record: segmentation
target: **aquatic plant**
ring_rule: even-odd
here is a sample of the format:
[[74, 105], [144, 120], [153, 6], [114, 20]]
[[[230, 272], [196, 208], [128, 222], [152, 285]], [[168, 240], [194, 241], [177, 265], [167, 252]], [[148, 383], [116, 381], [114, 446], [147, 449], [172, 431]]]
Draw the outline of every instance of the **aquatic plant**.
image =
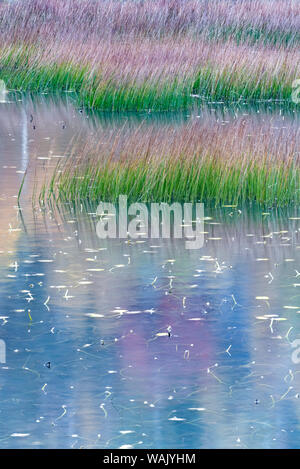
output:
[[268, 124], [259, 124], [240, 118], [230, 123], [219, 122], [212, 126], [210, 122], [197, 122], [177, 128], [167, 127], [141, 126], [134, 131], [122, 130], [111, 139], [99, 138], [99, 143], [92, 142], [74, 148], [67, 162], [57, 168], [40, 191], [40, 201], [43, 205], [50, 199], [61, 202], [100, 201], [116, 201], [120, 195], [127, 195], [130, 200], [147, 202], [198, 201], [214, 204], [234, 204], [244, 202], [257, 202], [263, 204], [280, 206], [300, 202], [300, 196], [299, 137], [299, 130], [292, 125], [287, 132], [283, 129], [272, 129], [272, 122]]
[[102, 166], [87, 165], [82, 175], [81, 170], [70, 174], [66, 173], [58, 180], [57, 190], [60, 199], [77, 201], [86, 199], [95, 200], [116, 201], [119, 195], [126, 194], [131, 200], [148, 202], [197, 201], [207, 202], [215, 204], [226, 203], [241, 203], [247, 201], [255, 201], [260, 203], [284, 205], [291, 203], [299, 203], [300, 199], [299, 195], [300, 169], [291, 162], [271, 165], [266, 160], [247, 164], [243, 161], [232, 165], [208, 157], [201, 159], [195, 157], [187, 161], [184, 159], [177, 161], [169, 159], [154, 163], [144, 159], [134, 163], [106, 163]]
[[0, 75], [10, 88], [26, 91], [74, 90], [78, 94], [79, 104], [106, 110], [168, 110], [185, 108], [194, 104], [201, 98], [215, 100], [290, 99], [293, 80], [299, 76], [300, 60], [300, 6], [293, 1], [273, 0], [210, 1], [202, 0], [154, 0], [147, 2], [140, 0], [113, 1], [71, 0], [65, 1], [20, 0], [0, 9]]
[[74, 35], [82, 40], [101, 39], [116, 37], [123, 38], [144, 37], [160, 39], [164, 37], [199, 37], [220, 42], [229, 40], [239, 44], [269, 44], [273, 46], [289, 48], [300, 44], [300, 23], [298, 2], [291, 0], [214, 0], [140, 0], [66, 0], [62, 2], [58, 0], [15, 0], [10, 6], [1, 6], [1, 22], [2, 30], [8, 32], [12, 40], [19, 41], [37, 42], [41, 38], [57, 36], [57, 40], [66, 39], [74, 39]]

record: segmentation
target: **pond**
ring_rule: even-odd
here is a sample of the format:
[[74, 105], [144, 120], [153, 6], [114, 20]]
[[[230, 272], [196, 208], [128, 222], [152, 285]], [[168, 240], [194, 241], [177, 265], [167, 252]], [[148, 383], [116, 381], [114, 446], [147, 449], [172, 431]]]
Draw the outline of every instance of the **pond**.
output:
[[[300, 213], [298, 207], [263, 210], [258, 207], [205, 207], [205, 245], [197, 251], [186, 249], [183, 239], [98, 239], [96, 232], [95, 208], [74, 210], [69, 206], [41, 208], [32, 197], [36, 180], [43, 181], [50, 167], [70, 153], [74, 139], [84, 139], [94, 135], [108, 135], [125, 126], [134, 129], [141, 124], [182, 126], [194, 119], [223, 120], [225, 124], [239, 114], [263, 122], [272, 122], [275, 126], [298, 126], [300, 118], [280, 104], [263, 103], [251, 108], [241, 104], [229, 109], [222, 103], [207, 104], [199, 113], [170, 115], [89, 113], [77, 107], [72, 95], [59, 99], [42, 96], [34, 99], [20, 96], [0, 105], [0, 214], [0, 335], [2, 351], [0, 369], [0, 448], [299, 448], [300, 424], [300, 367], [298, 353], [300, 333]], [[27, 166], [30, 174], [25, 180], [19, 206], [16, 198]]]

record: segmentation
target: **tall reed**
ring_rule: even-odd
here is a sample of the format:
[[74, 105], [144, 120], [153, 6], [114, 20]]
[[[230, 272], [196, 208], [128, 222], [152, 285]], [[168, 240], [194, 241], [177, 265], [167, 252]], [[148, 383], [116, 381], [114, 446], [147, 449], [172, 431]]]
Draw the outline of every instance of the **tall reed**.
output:
[[290, 99], [294, 79], [300, 77], [300, 4], [291, 0], [239, 0], [212, 0], [151, 0], [146, 2], [141, 0], [67, 0], [63, 2], [56, 0], [20, 0], [0, 9], [0, 74], [10, 88], [35, 91], [74, 90], [79, 94], [79, 104], [106, 110], [168, 110], [186, 108], [193, 105], [200, 97], [215, 100]]
[[50, 197], [58, 201], [116, 201], [119, 195], [127, 195], [130, 200], [147, 202], [198, 201], [215, 204], [231, 204], [255, 201], [262, 204], [280, 206], [300, 202], [300, 190], [299, 147], [300, 135], [297, 126], [279, 129], [272, 129], [272, 122], [265, 124], [256, 124], [241, 117], [237, 121], [224, 124], [221, 120], [212, 127], [210, 122], [196, 122], [176, 128], [169, 127], [141, 126], [134, 131], [130, 131], [125, 128], [111, 138], [99, 137], [99, 143], [91, 142], [74, 148], [71, 156], [65, 165], [57, 168], [50, 181], [41, 191], [41, 201], [45, 203]]

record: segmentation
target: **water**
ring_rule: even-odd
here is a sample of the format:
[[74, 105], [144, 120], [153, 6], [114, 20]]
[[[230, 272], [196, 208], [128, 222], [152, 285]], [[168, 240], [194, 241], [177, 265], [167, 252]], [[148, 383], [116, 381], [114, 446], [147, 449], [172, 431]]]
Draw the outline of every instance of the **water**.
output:
[[[276, 211], [242, 207], [206, 208], [205, 243], [200, 251], [187, 251], [183, 240], [99, 240], [96, 235], [94, 208], [73, 212], [68, 206], [42, 210], [35, 202], [31, 203], [33, 173], [42, 182], [47, 168], [69, 152], [71, 140], [80, 134], [82, 139], [99, 132], [109, 133], [122, 126], [126, 119], [134, 129], [143, 118], [162, 126], [167, 122], [177, 126], [196, 116], [179, 115], [137, 116], [86, 115], [73, 104], [73, 97], [67, 97], [58, 101], [43, 97], [33, 101], [29, 97], [1, 104], [0, 113], [0, 214], [0, 338], [6, 343], [6, 363], [0, 364], [0, 448], [295, 448], [299, 447], [300, 421], [300, 366], [292, 355], [298, 349], [291, 345], [299, 336], [300, 290], [299, 241], [300, 217], [298, 207]], [[260, 119], [279, 119], [279, 113], [263, 103]], [[29, 164], [32, 176], [25, 179], [20, 208], [16, 197], [24, 172]], [[285, 121], [295, 125], [296, 118], [287, 113]]]

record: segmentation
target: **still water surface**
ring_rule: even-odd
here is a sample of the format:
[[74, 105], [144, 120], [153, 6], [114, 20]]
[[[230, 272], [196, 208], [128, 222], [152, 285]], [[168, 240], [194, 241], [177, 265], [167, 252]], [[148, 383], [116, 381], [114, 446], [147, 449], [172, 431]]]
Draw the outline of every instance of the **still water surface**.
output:
[[[173, 125], [184, 125], [190, 118], [214, 118], [221, 113], [225, 121], [231, 117], [226, 109], [206, 111], [199, 116], [88, 115], [73, 105], [71, 96], [58, 101], [42, 97], [34, 101], [24, 98], [0, 105], [0, 339], [6, 343], [6, 363], [0, 364], [0, 448], [271, 448], [300, 447], [300, 366], [292, 358], [294, 340], [300, 337], [299, 315], [300, 311], [300, 213], [297, 207], [278, 211], [241, 207], [206, 208], [205, 243], [200, 251], [186, 251], [184, 240], [99, 240], [96, 235], [96, 220], [93, 209], [74, 212], [69, 208], [41, 210], [31, 199], [33, 188], [30, 177], [25, 180], [20, 208], [16, 197], [25, 170], [30, 163], [40, 181], [46, 174], [45, 166], [68, 153], [72, 139], [80, 134], [83, 138], [95, 132], [111, 132], [127, 123], [135, 128], [142, 118], [163, 126], [166, 120]], [[282, 112], [264, 105], [258, 114], [260, 119], [282, 120]], [[284, 125], [295, 125], [296, 117], [287, 113]]]

